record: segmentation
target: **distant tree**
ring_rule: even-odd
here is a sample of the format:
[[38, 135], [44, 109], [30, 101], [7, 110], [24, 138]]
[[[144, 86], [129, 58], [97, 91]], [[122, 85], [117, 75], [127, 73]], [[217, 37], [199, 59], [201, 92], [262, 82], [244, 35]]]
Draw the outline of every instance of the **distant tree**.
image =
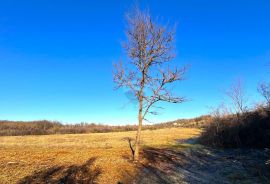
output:
[[231, 99], [232, 103], [237, 114], [239, 114], [243, 113], [247, 111], [247, 105], [248, 99], [244, 90], [243, 83], [240, 79], [238, 79], [232, 84], [228, 91], [226, 91], [227, 96]]
[[168, 85], [178, 81], [183, 80], [183, 76], [186, 71], [186, 67], [179, 69], [178, 68], [172, 69], [169, 65], [172, 60], [175, 56], [173, 52], [174, 30], [162, 25], [155, 23], [148, 12], [142, 11], [137, 8], [131, 13], [127, 14], [127, 19], [126, 17], [127, 25], [126, 32], [127, 40], [123, 46], [129, 58], [124, 64], [121, 61], [115, 65], [114, 76], [114, 80], [117, 88], [127, 87], [138, 102], [138, 126], [133, 157], [134, 160], [139, 160], [139, 156], [142, 125], [148, 113], [156, 115], [157, 111], [150, 109], [156, 108], [155, 103], [163, 101], [163, 102], [178, 103], [184, 102], [184, 98], [173, 95], [171, 89], [168, 89]]
[[269, 108], [270, 106], [270, 84], [266, 83], [260, 83], [257, 90], [258, 90], [258, 91], [262, 96], [263, 97], [264, 97]]

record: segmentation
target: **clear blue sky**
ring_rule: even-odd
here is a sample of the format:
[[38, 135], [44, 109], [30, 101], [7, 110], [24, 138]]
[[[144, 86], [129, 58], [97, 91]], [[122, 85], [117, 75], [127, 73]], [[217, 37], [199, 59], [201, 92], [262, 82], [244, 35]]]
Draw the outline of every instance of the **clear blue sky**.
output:
[[[120, 42], [125, 39], [124, 30], [124, 13], [130, 9], [135, 2], [126, 0], [102, 1], [78, 0], [80, 1], [34, 0], [0, 1], [0, 119], [17, 120], [36, 120], [41, 119], [56, 120], [73, 123], [84, 121], [114, 124], [136, 123], [136, 104], [127, 104], [128, 100], [123, 91], [114, 91], [112, 79], [112, 62], [117, 60], [124, 55]], [[234, 79], [239, 77], [244, 80], [247, 92], [250, 96], [251, 103], [261, 100], [257, 95], [256, 86], [259, 81], [269, 81], [270, 68], [266, 66], [270, 59], [270, 0], [243, 1], [239, 0], [226, 0], [222, 1], [210, 0], [201, 1], [193, 0], [150, 0], [140, 1], [141, 7], [148, 7], [153, 16], [158, 16], [163, 19], [178, 23], [176, 38], [177, 57], [175, 61], [179, 66], [186, 64], [191, 64], [186, 80], [175, 87], [175, 93], [185, 96], [192, 100], [183, 104], [164, 105], [165, 108], [159, 116], [150, 118], [155, 122], [193, 117], [210, 112], [208, 106], [215, 106], [223, 100], [222, 91], [227, 88]]]

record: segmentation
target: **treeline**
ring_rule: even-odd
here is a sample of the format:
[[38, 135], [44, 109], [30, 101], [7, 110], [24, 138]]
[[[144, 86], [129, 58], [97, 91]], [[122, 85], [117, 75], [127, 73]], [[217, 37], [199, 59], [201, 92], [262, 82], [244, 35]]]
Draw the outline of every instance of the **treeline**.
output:
[[[99, 124], [92, 123], [68, 124], [63, 124], [59, 122], [53, 121], [41, 120], [43, 121], [31, 121], [27, 122], [21, 121], [8, 121], [2, 120], [0, 123], [0, 136], [13, 136], [34, 135], [38, 135], [61, 134], [72, 134], [95, 133], [117, 132], [126, 131], [133, 131], [137, 130], [137, 126], [135, 125], [114, 126]], [[144, 125], [142, 129], [147, 129], [151, 130], [179, 126], [183, 126], [188, 127], [188, 123], [185, 121], [190, 121], [190, 126], [193, 126], [192, 120], [187, 120], [181, 119], [183, 120], [178, 120], [174, 122], [161, 123], [157, 124], [149, 125]]]
[[91, 123], [92, 124], [85, 123], [75, 124], [65, 125], [59, 122], [57, 122], [44, 120], [42, 121], [31, 121], [27, 122], [19, 121], [0, 121], [0, 136], [12, 136], [33, 135], [39, 135], [60, 134], [75, 134], [90, 133], [107, 132], [124, 131], [128, 131], [135, 130], [136, 126], [127, 125], [125, 126], [113, 126], [97, 124]]
[[[131, 125], [113, 126], [101, 124], [90, 123], [68, 124], [62, 124], [61, 122], [44, 120], [38, 121], [14, 121], [0, 120], [0, 136], [13, 136], [34, 135], [38, 135], [61, 134], [72, 134], [95, 133], [117, 132], [126, 131], [137, 131], [137, 125]], [[180, 119], [173, 121], [149, 125], [143, 125], [143, 129], [146, 130], [146, 129], [151, 130], [176, 127], [203, 128], [207, 127], [212, 121], [212, 117], [209, 115], [202, 116], [190, 119]]]

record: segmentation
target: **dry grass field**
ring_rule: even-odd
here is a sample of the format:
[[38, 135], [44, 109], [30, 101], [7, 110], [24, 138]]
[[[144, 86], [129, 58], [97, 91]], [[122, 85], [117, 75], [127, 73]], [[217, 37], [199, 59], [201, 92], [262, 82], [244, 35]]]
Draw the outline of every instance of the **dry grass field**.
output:
[[[75, 177], [85, 177], [84, 172], [92, 172], [92, 180], [97, 183], [105, 184], [112, 183], [128, 183], [128, 179], [132, 179], [136, 175], [138, 167], [130, 161], [131, 155], [128, 143], [125, 137], [135, 137], [135, 132], [118, 132], [116, 133], [95, 133], [91, 134], [63, 135], [27, 136], [0, 137], [0, 184], [27, 183], [28, 178], [38, 183], [45, 178], [51, 181], [59, 181], [56, 179], [63, 176], [59, 175], [66, 175], [66, 180], [69, 175], [75, 174]], [[201, 133], [201, 129], [183, 128], [167, 128], [169, 129], [151, 130], [145, 130], [142, 134], [143, 145], [157, 148], [174, 146], [178, 139], [188, 139], [197, 136]]]

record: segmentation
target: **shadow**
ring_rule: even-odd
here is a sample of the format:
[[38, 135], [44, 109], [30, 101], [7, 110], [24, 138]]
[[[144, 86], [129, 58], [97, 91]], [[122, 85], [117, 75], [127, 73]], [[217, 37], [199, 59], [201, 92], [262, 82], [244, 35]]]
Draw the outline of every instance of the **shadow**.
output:
[[60, 166], [55, 166], [35, 173], [29, 176], [27, 176], [19, 181], [18, 184], [95, 184], [98, 176], [101, 174], [101, 170], [98, 168], [93, 168], [93, 164], [96, 159], [97, 158], [91, 158], [86, 162], [82, 165]]
[[136, 177], [135, 183], [140, 184], [172, 184], [176, 183], [205, 184], [213, 184], [220, 183], [218, 184], [249, 183], [269, 183], [270, 179], [270, 168], [264, 162], [269, 158], [270, 152], [263, 150], [258, 150], [228, 149], [224, 150], [220, 149], [215, 149], [204, 147], [193, 149], [182, 149], [178, 150], [171, 148], [154, 148], [148, 147], [143, 149], [143, 156], [147, 161], [140, 165], [138, 170], [140, 171]]
[[182, 144], [198, 144], [199, 142], [198, 141], [200, 137], [199, 136], [197, 137], [186, 139], [178, 139], [174, 140], [177, 142], [175, 143]]

